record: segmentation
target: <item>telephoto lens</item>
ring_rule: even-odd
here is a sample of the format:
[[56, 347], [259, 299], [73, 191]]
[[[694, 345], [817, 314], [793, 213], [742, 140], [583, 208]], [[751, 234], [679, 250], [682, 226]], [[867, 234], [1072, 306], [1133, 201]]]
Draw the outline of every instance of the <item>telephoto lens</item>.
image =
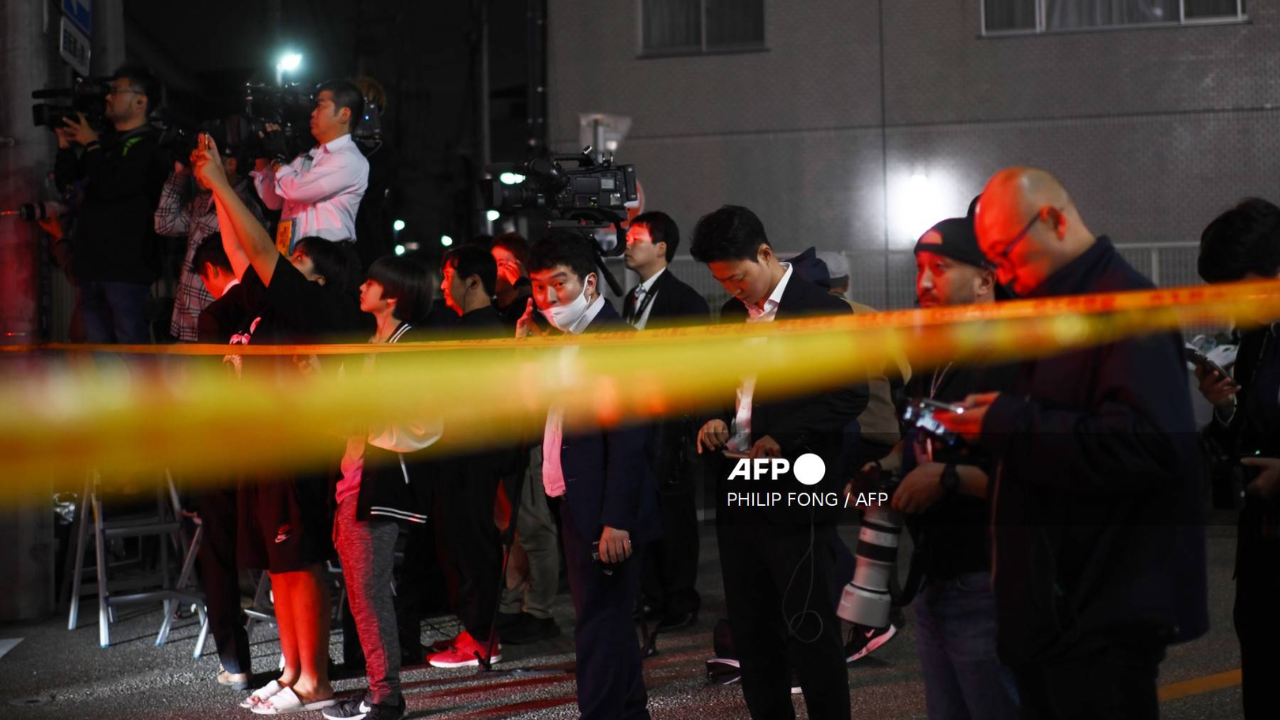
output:
[[21, 204], [17, 210], [3, 211], [0, 215], [11, 216], [16, 215], [22, 220], [30, 222], [44, 221], [54, 216], [66, 214], [67, 209], [61, 203], [47, 201], [43, 202]]
[[[853, 578], [845, 587], [837, 609], [838, 616], [846, 621], [871, 628], [889, 627], [892, 602], [890, 583], [895, 571], [904, 517], [887, 505], [873, 505], [864, 512], [856, 552], [856, 564]], [[858, 477], [858, 491], [884, 491], [891, 497], [898, 480], [876, 468]]]

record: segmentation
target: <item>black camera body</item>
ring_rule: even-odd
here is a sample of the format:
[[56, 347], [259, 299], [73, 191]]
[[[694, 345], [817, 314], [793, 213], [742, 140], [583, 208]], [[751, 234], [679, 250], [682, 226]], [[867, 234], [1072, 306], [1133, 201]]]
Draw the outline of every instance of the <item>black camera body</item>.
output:
[[31, 98], [39, 100], [56, 99], [63, 101], [58, 103], [37, 103], [32, 106], [33, 126], [54, 129], [64, 126], [64, 120], [77, 118], [77, 113], [83, 113], [91, 126], [97, 131], [106, 128], [105, 109], [106, 96], [110, 93], [110, 82], [104, 78], [78, 78], [71, 88], [50, 88], [34, 91]]
[[[498, 179], [484, 181], [481, 188], [486, 207], [503, 212], [539, 211], [548, 213], [553, 220], [572, 221], [574, 227], [592, 228], [619, 225], [627, 219], [626, 203], [638, 199], [635, 165], [616, 165], [611, 157], [600, 163], [594, 160], [589, 146], [579, 155], [553, 155], [514, 165], [511, 171], [524, 176], [524, 181], [515, 185], [504, 184]], [[566, 168], [562, 162], [577, 162], [577, 168]], [[619, 242], [616, 248], [618, 255], [625, 249], [625, 243]]]
[[297, 84], [281, 87], [259, 84], [247, 84], [244, 107], [245, 125], [239, 128], [231, 140], [243, 145], [249, 156], [255, 158], [268, 158], [275, 154], [267, 151], [263, 143], [268, 122], [279, 126], [285, 141], [285, 156], [292, 158], [310, 146], [309, 117], [315, 105], [315, 90]]

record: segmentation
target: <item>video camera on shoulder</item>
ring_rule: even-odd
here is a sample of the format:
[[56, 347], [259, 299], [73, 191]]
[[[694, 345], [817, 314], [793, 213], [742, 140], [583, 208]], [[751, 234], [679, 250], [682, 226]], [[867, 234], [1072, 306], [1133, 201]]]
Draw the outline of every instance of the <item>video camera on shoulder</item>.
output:
[[310, 116], [316, 101], [315, 87], [305, 87], [297, 83], [281, 87], [262, 84], [247, 84], [244, 109], [246, 125], [240, 138], [250, 156], [254, 158], [274, 157], [275, 153], [268, 152], [263, 140], [267, 134], [266, 124], [277, 124], [283, 136], [286, 157], [294, 157], [311, 145], [311, 138], [308, 129]]
[[48, 88], [32, 92], [32, 98], [37, 100], [54, 99], [61, 101], [54, 103], [37, 103], [32, 106], [33, 123], [37, 127], [47, 127], [52, 130], [64, 126], [64, 120], [77, 118], [77, 113], [83, 113], [92, 128], [100, 131], [106, 127], [105, 110], [106, 98], [110, 91], [110, 80], [106, 78], [77, 78], [71, 88]]
[[[627, 203], [638, 200], [638, 189], [635, 165], [617, 165], [612, 156], [597, 162], [589, 145], [579, 154], [553, 154], [521, 163], [494, 164], [485, 169], [494, 177], [481, 181], [480, 189], [486, 208], [503, 212], [547, 216], [547, 227], [577, 230], [592, 241], [601, 275], [616, 295], [623, 295], [624, 291], [605, 265], [603, 258], [621, 256], [625, 250]], [[616, 228], [618, 242], [611, 247], [605, 247], [593, 237], [595, 229]], [[567, 162], [576, 162], [577, 167], [565, 168]], [[521, 177], [517, 182], [511, 182], [512, 174]]]

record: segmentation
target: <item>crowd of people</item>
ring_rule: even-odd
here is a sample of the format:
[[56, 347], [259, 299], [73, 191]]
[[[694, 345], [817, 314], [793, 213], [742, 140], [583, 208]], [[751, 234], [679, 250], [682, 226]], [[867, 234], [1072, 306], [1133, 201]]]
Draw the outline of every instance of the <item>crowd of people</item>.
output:
[[[563, 565], [573, 603], [578, 704], [583, 718], [648, 718], [638, 623], [673, 633], [698, 621], [699, 491], [705, 480], [723, 492], [736, 459], [823, 457], [830, 469], [812, 490], [843, 493], [852, 477], [875, 473], [897, 478], [891, 507], [906, 516], [915, 545], [907, 586], [930, 718], [1158, 718], [1156, 679], [1167, 647], [1208, 631], [1204, 521], [1205, 471], [1180, 336], [1160, 333], [1037, 360], [979, 367], [947, 366], [914, 374], [900, 366], [858, 382], [796, 398], [747, 376], [719, 412], [610, 426], [568, 425], [554, 402], [539, 433], [504, 446], [462, 451], [439, 420], [346, 429], [332, 443], [332, 472], [239, 476], [195, 498], [206, 533], [200, 552], [201, 578], [221, 666], [218, 682], [248, 691], [252, 674], [237, 577], [245, 569], [269, 574], [283, 660], [281, 673], [240, 703], [258, 715], [320, 710], [326, 718], [394, 720], [406, 714], [400, 668], [425, 663], [441, 668], [489, 667], [502, 660], [502, 644], [532, 643], [561, 633], [552, 613]], [[490, 338], [648, 330], [714, 321], [707, 301], [671, 269], [682, 238], [674, 220], [662, 212], [643, 213], [627, 227], [625, 263], [637, 278], [619, 310], [609, 301], [591, 240], [558, 230], [529, 243], [514, 233], [450, 250], [437, 265], [418, 254], [369, 256], [358, 233], [371, 165], [350, 137], [369, 92], [342, 79], [320, 85], [310, 127], [316, 146], [296, 157], [251, 158], [202, 134], [191, 157], [168, 168], [145, 121], [160, 90], [148, 72], [126, 67], [113, 78], [102, 137], [81, 118], [58, 130], [57, 178], [84, 193], [71, 238], [87, 337], [91, 342], [149, 343], [146, 307], [157, 272], [155, 233], [188, 239], [170, 330], [178, 341], [287, 346], [360, 336], [376, 344], [430, 339], [443, 330]], [[749, 714], [759, 720], [794, 717], [793, 694], [802, 694], [810, 718], [849, 718], [848, 665], [890, 641], [906, 621], [899, 611], [883, 629], [843, 624], [836, 611], [856, 560], [837, 532], [843, 508], [737, 507], [720, 502], [714, 516], [727, 618], [716, 631], [716, 662], [735, 669]], [[993, 176], [965, 217], [941, 219], [915, 244], [917, 300], [923, 308], [1152, 288], [1105, 237], [1091, 232], [1063, 184], [1039, 169], [1010, 167]], [[1234, 377], [1196, 367], [1199, 390], [1216, 409], [1209, 428], [1245, 498], [1240, 516], [1235, 621], [1241, 644], [1246, 718], [1265, 718], [1279, 706], [1274, 642], [1280, 635], [1280, 354], [1275, 325], [1245, 332]], [[810, 316], [873, 312], [846, 299], [850, 270], [839, 255], [809, 252], [783, 260], [752, 210], [728, 204], [699, 219], [688, 251], [731, 296], [714, 318], [721, 323], [763, 323]], [[1252, 198], [1216, 218], [1203, 233], [1199, 268], [1208, 283], [1280, 276], [1280, 207]], [[324, 567], [339, 560], [346, 594], [344, 661], [365, 667], [368, 691], [338, 699], [329, 678], [330, 588]], [[228, 372], [316, 376], [372, 372], [388, 360], [231, 354]], [[423, 649], [418, 604], [427, 565], [439, 567], [461, 627], [455, 637]], [[946, 404], [939, 420], [966, 442], [948, 445], [897, 420], [901, 406], [921, 398]]]

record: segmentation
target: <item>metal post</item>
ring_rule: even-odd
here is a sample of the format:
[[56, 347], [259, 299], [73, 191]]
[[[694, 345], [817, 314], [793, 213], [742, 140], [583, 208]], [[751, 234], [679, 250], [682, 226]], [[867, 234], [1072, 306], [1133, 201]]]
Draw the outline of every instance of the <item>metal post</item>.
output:
[[[0, 157], [0, 210], [16, 209], [19, 204], [45, 199], [36, 194], [52, 165], [56, 148], [52, 132], [31, 125], [31, 92], [50, 85], [51, 57], [56, 56], [58, 37], [57, 11], [45, 13], [47, 3], [28, 1], [0, 3], [0, 62], [6, 70], [0, 77]], [[49, 616], [55, 609], [53, 488], [51, 478], [21, 477], [9, 481], [36, 484], [29, 504], [0, 509], [0, 567], [5, 568], [7, 592], [0, 593], [0, 621], [32, 620]], [[0, 218], [0, 344], [20, 344], [38, 341], [39, 297], [39, 229], [33, 224], [8, 215]]]

